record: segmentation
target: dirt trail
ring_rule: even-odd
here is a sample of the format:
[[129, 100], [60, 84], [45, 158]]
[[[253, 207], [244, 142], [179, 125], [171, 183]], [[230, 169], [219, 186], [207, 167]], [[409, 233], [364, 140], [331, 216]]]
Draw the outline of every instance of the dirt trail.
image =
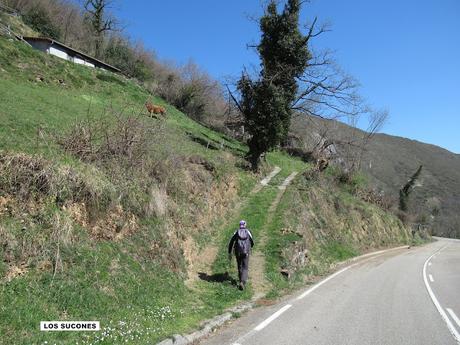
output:
[[265, 277], [265, 258], [262, 252], [266, 241], [266, 232], [263, 231], [267, 224], [270, 224], [272, 220], [278, 205], [287, 187], [298, 173], [297, 172], [293, 172], [278, 186], [279, 192], [278, 192], [269, 209], [264, 228], [259, 233], [259, 237], [256, 244], [256, 249], [250, 257], [250, 265], [249, 277], [254, 293], [253, 300], [259, 299], [265, 296], [269, 288], [269, 283]]
[[[197, 280], [200, 272], [207, 273], [211, 274], [211, 265], [215, 260], [217, 256], [219, 247], [217, 243], [211, 243], [200, 251], [199, 255], [194, 255], [193, 263], [190, 263], [190, 266], [188, 274], [188, 278], [185, 284], [191, 288]], [[251, 196], [258, 193], [263, 187], [267, 186], [271, 179], [281, 171], [281, 167], [275, 166], [274, 170], [257, 184], [249, 194]], [[186, 242], [186, 247], [189, 247], [188, 250], [192, 251], [196, 250], [192, 239]], [[240, 210], [243, 203], [239, 203], [241, 204], [236, 205], [235, 210]]]
[[259, 192], [262, 188], [268, 185], [268, 184], [274, 176], [276, 176], [281, 170], [281, 168], [277, 166], [275, 166], [274, 170], [256, 185], [250, 194], [254, 194]]

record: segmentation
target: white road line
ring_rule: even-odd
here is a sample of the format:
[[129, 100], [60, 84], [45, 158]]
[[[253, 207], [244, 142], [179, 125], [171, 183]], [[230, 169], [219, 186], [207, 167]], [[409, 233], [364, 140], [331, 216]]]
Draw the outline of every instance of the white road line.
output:
[[[406, 246], [399, 247], [383, 250], [378, 251], [370, 253], [351, 259], [350, 261], [355, 261], [364, 257], [373, 256], [365, 260], [360, 261], [341, 270], [335, 273], [321, 282], [317, 284], [305, 292], [300, 296], [296, 298], [298, 300], [304, 297], [310, 293], [329, 280], [352, 267], [365, 262], [376, 258], [383, 255], [384, 253], [396, 250], [405, 249], [409, 248]], [[266, 327], [269, 323], [275, 319], [285, 311], [291, 307], [291, 305], [287, 305], [281, 309], [270, 317], [264, 321], [255, 328], [250, 331], [237, 339], [237, 342], [241, 343], [252, 336], [258, 331]], [[235, 345], [239, 343], [235, 343], [231, 345]]]
[[439, 237], [433, 236], [434, 239], [447, 241], [448, 242], [460, 242], [460, 239], [446, 238]]
[[369, 256], [373, 256], [372, 257], [363, 261], [360, 261], [356, 263], [346, 267], [338, 271], [309, 289], [296, 298], [298, 300], [305, 298], [305, 297], [325, 283], [330, 280], [334, 278], [340, 274], [357, 265], [376, 258], [382, 255], [387, 252], [400, 249], [407, 248], [407, 246], [403, 246], [401, 247], [393, 248], [385, 250], [382, 250], [362, 255], [358, 257], [352, 259], [349, 261], [355, 261]]
[[262, 180], [260, 182], [261, 185], [266, 186], [274, 176], [278, 174], [281, 170], [281, 168], [277, 166], [276, 166], [272, 172]]
[[431, 282], [434, 282], [433, 276], [430, 274], [429, 273], [429, 278]]
[[351, 267], [355, 265], [354, 263], [354, 265], [346, 267], [338, 271], [322, 281], [306, 291], [299, 296], [298, 295], [297, 300], [303, 299], [305, 297], [325, 283], [333, 278], [349, 269]]
[[456, 323], [458, 326], [459, 328], [460, 326], [460, 320], [457, 316], [452, 309], [448, 308], [446, 308], [446, 309], [452, 318]]
[[457, 343], [460, 344], [460, 334], [459, 334], [450, 320], [442, 307], [434, 294], [428, 282], [426, 271], [427, 264], [434, 255], [440, 252], [448, 246], [449, 245], [446, 245], [438, 250], [437, 252], [429, 257], [425, 262], [423, 268], [423, 276], [425, 285], [428, 292], [436, 308], [447, 325], [448, 328]]
[[356, 261], [369, 256], [373, 256], [378, 254], [385, 253], [391, 251], [402, 249], [406, 249], [408, 248], [407, 244], [406, 246], [402, 246], [384, 250], [376, 251], [361, 255], [362, 256], [355, 257], [349, 260], [351, 262]]
[[259, 331], [266, 327], [267, 325], [277, 318], [283, 313], [291, 307], [293, 306], [289, 304], [287, 305], [286, 305], [272, 315], [264, 321], [254, 328], [254, 330]]

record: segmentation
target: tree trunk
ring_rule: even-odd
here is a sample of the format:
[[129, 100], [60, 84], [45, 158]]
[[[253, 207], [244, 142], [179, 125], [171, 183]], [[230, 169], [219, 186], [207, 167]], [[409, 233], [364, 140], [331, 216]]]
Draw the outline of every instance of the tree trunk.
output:
[[259, 170], [260, 163], [261, 159], [261, 153], [255, 152], [253, 152], [248, 154], [248, 159], [251, 165], [251, 168], [253, 172], [258, 172]]

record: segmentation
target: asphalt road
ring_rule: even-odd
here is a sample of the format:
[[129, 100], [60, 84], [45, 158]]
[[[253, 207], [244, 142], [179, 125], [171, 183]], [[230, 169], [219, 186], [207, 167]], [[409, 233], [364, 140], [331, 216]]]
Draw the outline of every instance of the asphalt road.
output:
[[243, 345], [302, 345], [359, 345], [363, 344], [382, 345], [460, 345], [460, 241], [440, 239], [438, 241], [422, 247], [389, 251], [374, 257], [370, 256], [342, 269], [338, 273], [315, 285], [290, 297], [276, 305], [258, 308], [238, 319], [201, 342], [201, 344], [212, 345], [238, 344]]

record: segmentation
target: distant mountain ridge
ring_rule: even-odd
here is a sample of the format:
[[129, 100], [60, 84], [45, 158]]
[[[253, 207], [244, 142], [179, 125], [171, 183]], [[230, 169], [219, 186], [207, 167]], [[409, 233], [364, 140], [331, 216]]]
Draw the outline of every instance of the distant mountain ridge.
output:
[[[460, 238], [460, 155], [435, 145], [401, 137], [379, 133], [374, 136], [370, 142], [362, 163], [362, 169], [369, 177], [372, 184], [388, 193], [397, 200], [399, 190], [407, 181], [420, 165], [424, 165], [419, 184], [412, 194], [411, 208], [419, 213], [419, 218], [417, 222], [432, 224], [435, 235]], [[340, 141], [356, 133], [362, 134], [365, 133], [340, 122], [317, 119], [306, 119], [296, 119], [292, 125], [292, 131], [300, 138], [305, 138], [305, 146], [311, 146], [313, 138], [318, 136], [319, 131], [326, 132], [329, 140]], [[335, 144], [340, 152], [340, 144]]]

